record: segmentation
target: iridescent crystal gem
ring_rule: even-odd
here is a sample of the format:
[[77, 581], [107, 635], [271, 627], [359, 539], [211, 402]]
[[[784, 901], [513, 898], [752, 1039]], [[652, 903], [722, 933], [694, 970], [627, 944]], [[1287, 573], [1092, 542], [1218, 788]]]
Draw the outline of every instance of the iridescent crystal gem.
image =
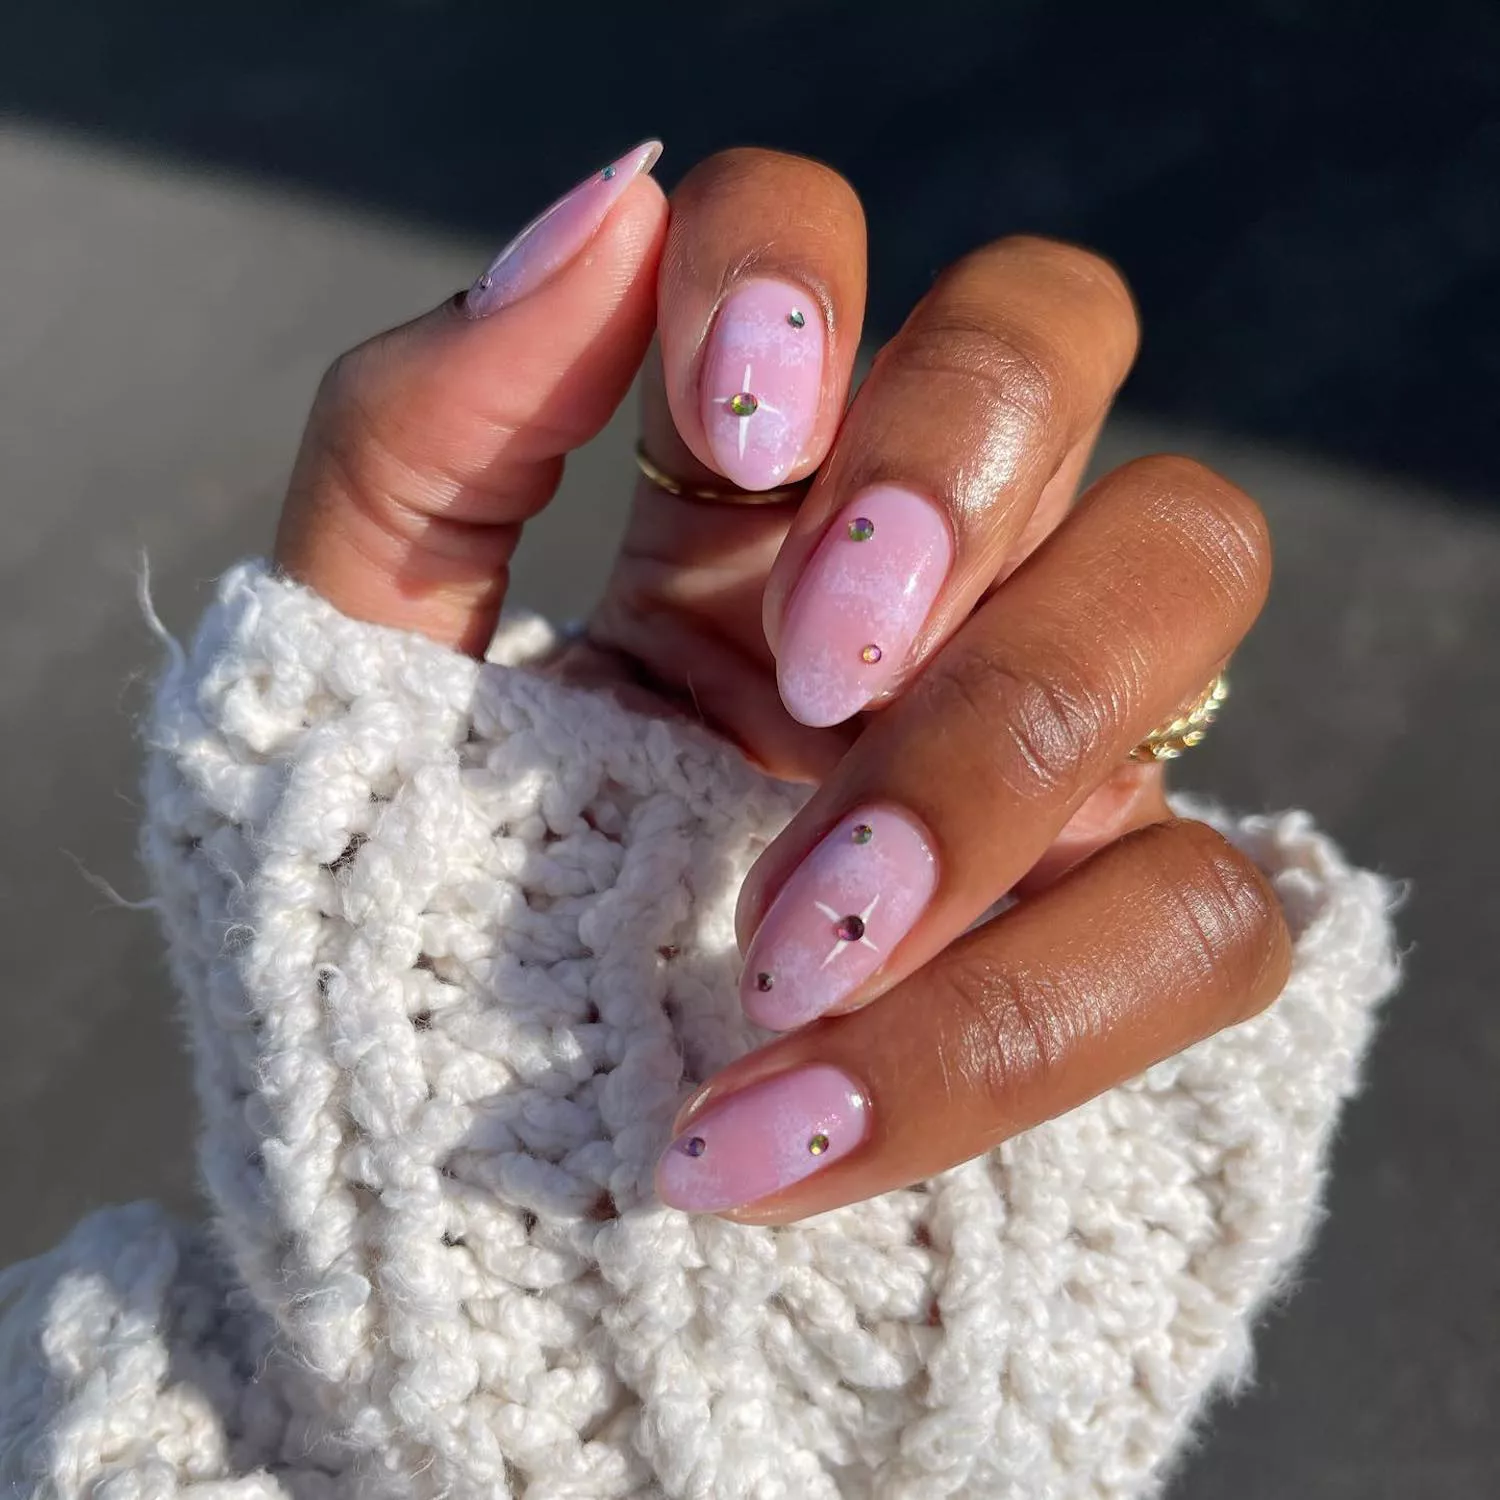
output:
[[858, 845], [865, 845], [871, 842], [874, 836], [874, 831], [871, 825], [862, 823], [854, 827], [851, 834], [852, 841]]
[[492, 277], [488, 272], [479, 277], [478, 285], [481, 290], [486, 290], [490, 288], [492, 284]]
[[818, 1132], [811, 1137], [808, 1143], [808, 1150], [811, 1155], [817, 1156], [823, 1154], [828, 1148], [830, 1143], [829, 1138], [825, 1133]]
[[864, 919], [855, 913], [843, 917], [835, 925], [835, 934], [841, 940], [847, 942], [853, 942], [861, 940], [865, 936], [866, 927]]
[[706, 1140], [700, 1136], [694, 1136], [687, 1139], [683, 1144], [682, 1148], [686, 1155], [695, 1158], [701, 1157], [706, 1150]]
[[771, 991], [774, 986], [774, 976], [768, 972], [762, 971], [756, 975], [756, 988], [763, 993]]
[[873, 537], [875, 530], [874, 523], [866, 517], [859, 517], [849, 522], [848, 533], [850, 539], [857, 542], [867, 541]]
[[881, 659], [883, 654], [881, 648], [876, 644], [871, 643], [865, 646], [860, 653], [860, 658], [865, 664], [872, 665], [878, 663]]
[[756, 396], [748, 392], [739, 392], [730, 397], [728, 404], [730, 412], [737, 417], [747, 417], [753, 415], [758, 408], [759, 402]]
[[602, 169], [601, 174], [602, 180], [609, 181], [615, 177], [617, 169], [614, 165], [609, 165]]
[[796, 329], [802, 329], [805, 325], [805, 316], [799, 309], [794, 309], [788, 314], [787, 321], [789, 325]]

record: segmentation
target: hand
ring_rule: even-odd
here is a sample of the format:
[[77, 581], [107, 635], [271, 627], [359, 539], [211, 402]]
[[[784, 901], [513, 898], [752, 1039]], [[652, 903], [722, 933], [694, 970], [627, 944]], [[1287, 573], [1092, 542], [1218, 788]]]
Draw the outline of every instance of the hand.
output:
[[[804, 495], [765, 505], [680, 499], [640, 481], [625, 547], [587, 638], [557, 669], [692, 708], [774, 773], [817, 781], [816, 793], [751, 871], [740, 904], [747, 1011], [786, 1034], [712, 1078], [685, 1106], [657, 1177], [666, 1201], [758, 1223], [793, 1219], [929, 1176], [1063, 1111], [1269, 1003], [1289, 972], [1289, 940], [1275, 897], [1251, 863], [1206, 826], [1170, 818], [1158, 768], [1128, 762], [1129, 750], [1203, 688], [1255, 620], [1269, 581], [1269, 545], [1261, 513], [1238, 489], [1188, 459], [1151, 457], [1114, 471], [1073, 501], [1090, 449], [1137, 344], [1133, 305], [1116, 271], [1086, 251], [1036, 239], [1001, 240], [950, 267], [884, 350], [846, 410], [866, 288], [864, 220], [849, 185], [814, 162], [751, 150], [711, 158], [686, 177], [669, 214], [642, 147], [577, 188], [464, 296], [343, 356], [324, 380], [304, 439], [278, 537], [279, 563], [346, 612], [480, 653], [492, 633], [520, 525], [552, 496], [565, 454], [600, 430], [648, 355], [643, 441], [657, 466], [689, 483], [754, 493], [813, 479]], [[973, 926], [1007, 892], [1022, 898], [1001, 916]]]

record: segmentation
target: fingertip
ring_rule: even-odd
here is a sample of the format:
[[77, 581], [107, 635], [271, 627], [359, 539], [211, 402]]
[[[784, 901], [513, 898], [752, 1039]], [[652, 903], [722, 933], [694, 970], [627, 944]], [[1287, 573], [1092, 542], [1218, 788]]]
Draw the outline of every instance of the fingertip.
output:
[[[671, 222], [658, 291], [665, 388], [677, 433], [697, 460], [747, 492], [773, 489], [811, 473], [830, 448], [852, 375], [864, 309], [866, 251], [864, 218], [857, 198], [845, 180], [820, 163], [772, 152], [741, 150], [722, 154], [694, 168], [673, 194]], [[658, 433], [645, 433], [655, 452]]]
[[662, 155], [661, 141], [650, 139], [637, 145], [579, 183], [524, 226], [477, 277], [462, 300], [461, 309], [466, 318], [478, 320], [490, 317], [536, 293], [579, 255]]

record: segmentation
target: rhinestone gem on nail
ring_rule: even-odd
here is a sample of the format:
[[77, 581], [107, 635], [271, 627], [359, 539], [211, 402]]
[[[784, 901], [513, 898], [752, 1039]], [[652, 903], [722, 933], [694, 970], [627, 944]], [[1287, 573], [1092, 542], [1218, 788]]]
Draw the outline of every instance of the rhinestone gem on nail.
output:
[[875, 527], [872, 521], [864, 517], [859, 517], [852, 520], [848, 527], [848, 534], [850, 539], [857, 542], [862, 542], [871, 539], [875, 532]]
[[807, 1148], [810, 1155], [817, 1156], [823, 1154], [828, 1148], [830, 1144], [829, 1138], [826, 1133], [818, 1132], [811, 1137]]
[[862, 823], [855, 826], [851, 833], [852, 842], [858, 845], [866, 845], [870, 843], [875, 835], [872, 825]]
[[728, 404], [730, 412], [737, 417], [748, 417], [754, 414], [759, 406], [759, 399], [752, 393], [744, 391], [733, 394], [729, 399]]
[[756, 975], [756, 989], [762, 993], [770, 992], [774, 987], [774, 976], [770, 972], [762, 971]]
[[860, 659], [867, 665], [877, 664], [882, 658], [882, 649], [876, 644], [871, 643], [865, 646], [860, 653]]
[[683, 1142], [682, 1148], [685, 1154], [693, 1158], [701, 1157], [705, 1153], [707, 1144], [704, 1138], [700, 1136], [692, 1136]]
[[840, 940], [846, 942], [858, 942], [865, 936], [866, 924], [862, 917], [856, 914], [850, 914], [841, 918], [835, 926], [835, 933]]

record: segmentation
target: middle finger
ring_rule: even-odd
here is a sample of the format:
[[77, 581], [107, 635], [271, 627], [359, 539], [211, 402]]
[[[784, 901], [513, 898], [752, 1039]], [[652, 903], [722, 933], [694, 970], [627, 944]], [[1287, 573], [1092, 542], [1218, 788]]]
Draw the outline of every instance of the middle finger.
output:
[[946, 273], [877, 358], [781, 551], [767, 587], [765, 617], [783, 701], [795, 718], [815, 727], [836, 724], [897, 689], [965, 618], [996, 576], [1066, 508], [1099, 423], [1133, 358], [1137, 337], [1133, 304], [1117, 272], [1101, 258], [1072, 246], [1030, 237], [999, 241], [965, 258]]

